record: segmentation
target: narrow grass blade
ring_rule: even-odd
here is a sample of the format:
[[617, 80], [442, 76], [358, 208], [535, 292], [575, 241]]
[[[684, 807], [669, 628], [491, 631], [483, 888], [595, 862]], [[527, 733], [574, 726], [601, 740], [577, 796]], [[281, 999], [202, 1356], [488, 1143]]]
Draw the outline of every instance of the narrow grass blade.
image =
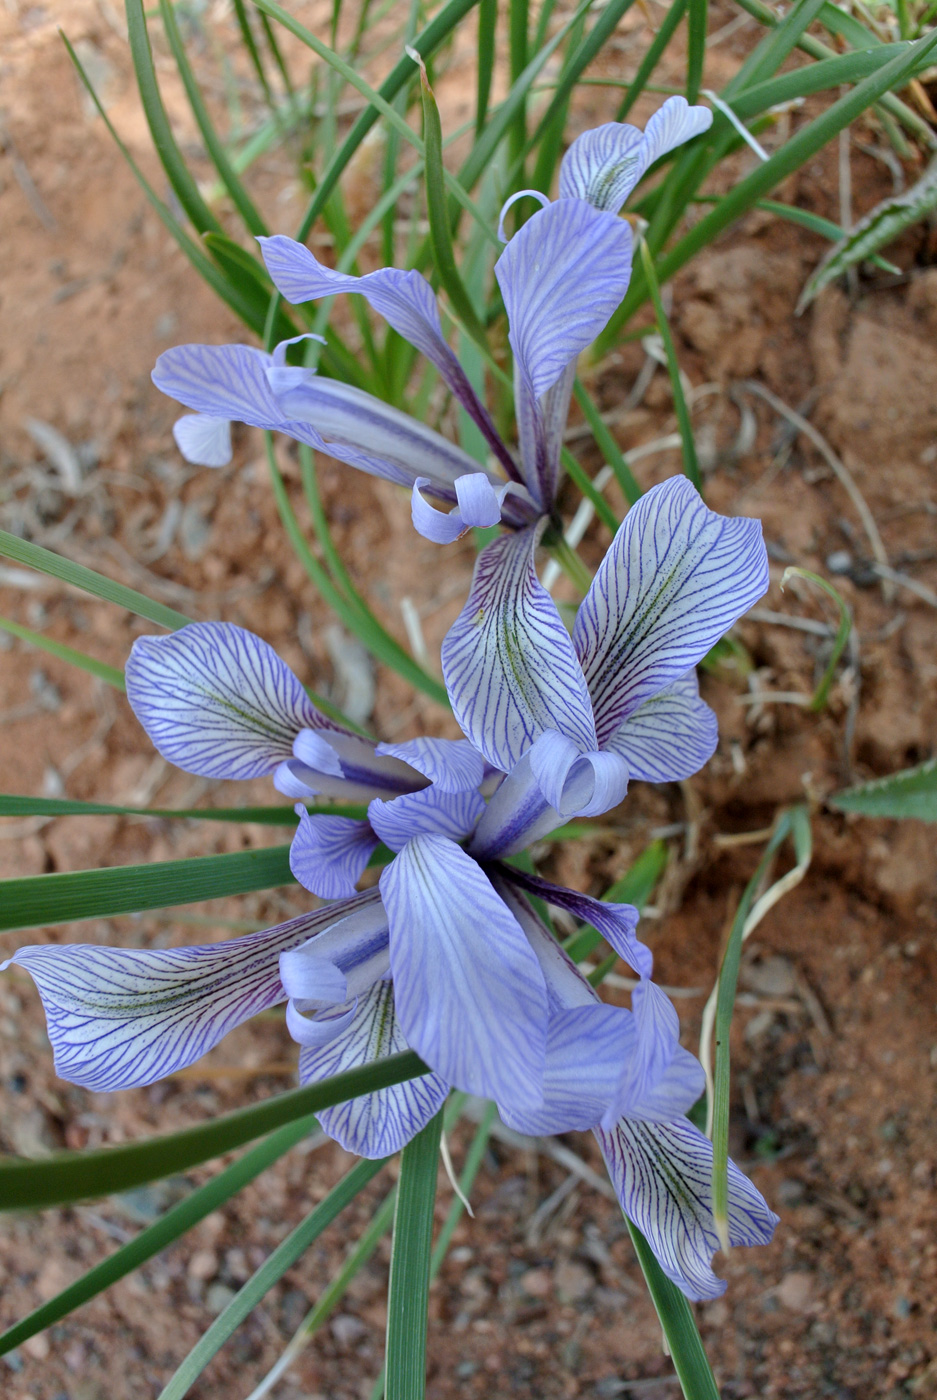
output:
[[434, 1119], [402, 1150], [389, 1281], [386, 1366], [386, 1388], [388, 1400], [421, 1400], [425, 1393], [427, 1313], [433, 1219], [443, 1115], [441, 1109]]
[[650, 78], [686, 12], [688, 0], [674, 0], [639, 66], [634, 79], [629, 87], [616, 115], [616, 121], [623, 122], [637, 99], [642, 95]]
[[487, 118], [494, 69], [497, 14], [497, 0], [479, 0], [478, 9], [477, 70], [476, 104], [475, 127], [476, 135], [480, 135]]
[[835, 809], [871, 817], [911, 818], [932, 822], [937, 821], [937, 759], [930, 759], [924, 764], [855, 786], [835, 794], [826, 800]]
[[697, 102], [702, 81], [708, 18], [708, 0], [689, 0], [688, 9], [687, 87], [686, 94], [687, 101], [692, 104]]
[[[529, 0], [508, 0], [508, 47], [509, 77], [512, 87], [518, 80], [528, 65]], [[526, 93], [519, 102], [511, 124], [509, 140], [512, 157], [522, 165], [526, 131]]]
[[4, 556], [104, 600], [115, 604], [162, 627], [173, 630], [186, 625], [191, 621], [186, 616], [82, 565], [69, 560], [43, 547], [0, 530], [0, 555]]
[[686, 401], [673, 339], [661, 297], [659, 285], [652, 257], [646, 240], [642, 239], [640, 246], [643, 266], [661, 337], [664, 345], [673, 395], [675, 412], [682, 444], [683, 465], [685, 474], [698, 491], [702, 492], [702, 485], [689, 411]]
[[665, 1276], [644, 1237], [636, 1226], [628, 1219], [629, 1232], [665, 1337], [667, 1346], [686, 1400], [719, 1400], [719, 1392], [696, 1324], [691, 1305], [681, 1291]]
[[[709, 1129], [713, 1144], [713, 1204], [714, 1226], [724, 1250], [729, 1249], [727, 1172], [730, 1098], [730, 1033], [743, 943], [771, 907], [802, 880], [811, 860], [812, 844], [809, 810], [803, 805], [781, 812], [755, 873], [743, 892], [727, 941], [716, 987], [704, 1011], [701, 1038], [701, 1060], [710, 1082], [709, 1038], [713, 1024], [715, 1028], [715, 1065], [709, 1102]], [[793, 841], [796, 865], [762, 894], [761, 888], [776, 853], [789, 835]]]
[[595, 441], [606, 462], [610, 466], [623, 493], [628, 502], [633, 505], [642, 495], [642, 491], [631, 470], [627, 460], [601, 416], [591, 396], [578, 377], [574, 384], [574, 394], [592, 432]]
[[849, 608], [837, 590], [827, 581], [813, 572], [796, 567], [790, 567], [785, 570], [781, 580], [782, 592], [789, 577], [794, 576], [803, 578], [826, 592], [836, 605], [840, 614], [840, 618], [828, 665], [816, 688], [808, 709], [815, 713], [820, 711], [825, 707], [836, 668], [846, 644], [852, 627], [852, 620]]
[[904, 230], [921, 220], [937, 206], [937, 158], [934, 158], [922, 176], [912, 187], [901, 194], [891, 196], [880, 202], [837, 242], [807, 281], [797, 306], [798, 314], [806, 308], [823, 287], [897, 238]]
[[386, 1159], [359, 1161], [306, 1218], [274, 1251], [229, 1303], [206, 1331], [161, 1392], [158, 1400], [182, 1400], [208, 1364], [232, 1334], [283, 1275], [383, 1167]]
[[276, 1129], [333, 1105], [430, 1072], [415, 1053], [408, 1051], [315, 1084], [281, 1094], [254, 1105], [165, 1136], [89, 1152], [65, 1152], [46, 1159], [0, 1159], [0, 1210], [34, 1210], [122, 1192], [216, 1158]]
[[421, 89], [425, 154], [425, 177], [428, 219], [436, 273], [466, 331], [487, 355], [489, 348], [485, 332], [456, 265], [451, 237], [446, 192], [441, 121], [434, 94], [427, 77], [425, 64], [416, 51], [411, 49], [409, 54], [419, 65]]
[[109, 917], [244, 893], [294, 883], [289, 867], [289, 845], [163, 862], [13, 878], [0, 881], [0, 930], [24, 929], [91, 918]]
[[119, 690], [124, 690], [124, 677], [120, 670], [6, 618], [0, 617], [0, 629], [13, 636], [53, 656], [87, 672]]
[[202, 1186], [195, 1189], [183, 1200], [76, 1281], [0, 1336], [0, 1356], [69, 1314], [162, 1251], [240, 1191], [312, 1131], [316, 1126], [316, 1119], [311, 1115], [280, 1128]]
[[[832, 242], [836, 242], [842, 238], [844, 232], [841, 226], [810, 211], [776, 201], [767, 199], [759, 201], [755, 207], [776, 215], [818, 234]], [[894, 264], [876, 254], [872, 254], [869, 259], [872, 264], [893, 275], [899, 275], [901, 270]]]
[[580, 491], [592, 504], [599, 518], [613, 534], [617, 531], [619, 523], [614, 511], [589, 478], [585, 470], [570, 451], [564, 447], [561, 451], [562, 462], [568, 474]]
[[[668, 856], [667, 845], [661, 840], [654, 840], [640, 854], [626, 873], [608, 889], [602, 897], [605, 902], [634, 904], [640, 911], [649, 898], [666, 867]], [[602, 942], [602, 936], [590, 925], [585, 925], [567, 939], [563, 946], [573, 961], [582, 961]]]
[[796, 0], [782, 20], [767, 32], [727, 85], [723, 94], [727, 101], [731, 100], [734, 107], [735, 94], [771, 78], [800, 41], [802, 35], [824, 7], [826, 0]]
[[[234, 821], [255, 824], [295, 827], [296, 819], [293, 807], [272, 805], [185, 809], [136, 807], [65, 799], [49, 799], [0, 793], [0, 817], [67, 816], [121, 815], [157, 819], [169, 819]], [[338, 815], [360, 820], [366, 818], [367, 805], [343, 804], [324, 804], [320, 806], [308, 805], [307, 810], [312, 814]]]
[[[831, 91], [844, 85], [858, 82], [874, 74], [894, 59], [908, 53], [908, 45], [896, 43], [830, 57], [773, 77], [732, 94], [732, 108], [740, 119], [749, 120], [768, 111], [772, 107], [820, 92]], [[926, 58], [912, 69], [912, 76], [930, 65]]]
[[242, 40], [249, 56], [268, 103], [272, 108], [273, 102], [273, 96], [248, 17], [245, 0], [233, 0], [235, 13]]

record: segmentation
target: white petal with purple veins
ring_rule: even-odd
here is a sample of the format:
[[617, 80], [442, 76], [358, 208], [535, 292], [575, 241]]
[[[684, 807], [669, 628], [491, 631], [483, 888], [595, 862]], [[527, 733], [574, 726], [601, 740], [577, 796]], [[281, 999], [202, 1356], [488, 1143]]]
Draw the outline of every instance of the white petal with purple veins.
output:
[[759, 520], [723, 517], [709, 510], [686, 477], [674, 477], [648, 491], [629, 511], [599, 569], [577, 615], [573, 639], [591, 694], [599, 745], [604, 746], [625, 719], [644, 702], [686, 675], [733, 623], [764, 594], [768, 586], [768, 563]]
[[602, 815], [620, 803], [626, 795], [629, 776], [628, 764], [616, 754], [606, 752], [580, 753], [568, 738], [553, 731], [546, 731], [538, 737], [530, 751], [531, 770], [549, 804], [565, 818]]
[[539, 530], [532, 528], [513, 535], [504, 535], [487, 546], [478, 557], [467, 604], [444, 640], [442, 651], [443, 675], [456, 718], [467, 737], [491, 764], [509, 773], [543, 730], [556, 730], [570, 738], [584, 753], [597, 749], [589, 696], [573, 647], [553, 600], [538, 580], [533, 561]]
[[20, 948], [10, 960], [30, 972], [42, 997], [58, 1075], [97, 1092], [148, 1085], [198, 1060], [238, 1024], [285, 999], [279, 973], [279, 955], [337, 919], [333, 907], [304, 915], [269, 930], [214, 944], [170, 949], [120, 949], [91, 945], [42, 945]]
[[[448, 1093], [448, 1086], [437, 1074], [428, 1074], [320, 1111], [317, 1116], [321, 1127], [348, 1151], [372, 1159], [396, 1153], [419, 1132], [441, 1107]], [[299, 1061], [300, 1081], [306, 1085], [410, 1049], [396, 1019], [392, 983], [383, 980], [358, 1000], [352, 1019], [322, 1048], [302, 1050]], [[338, 1011], [335, 1019], [342, 1019], [346, 1013]]]
[[440, 792], [460, 792], [479, 788], [484, 778], [485, 765], [483, 758], [468, 741], [425, 737], [398, 743], [379, 743], [376, 749], [376, 753], [394, 757], [411, 766], [426, 777]]
[[658, 783], [684, 780], [698, 772], [714, 753], [718, 742], [718, 727], [715, 714], [700, 697], [696, 671], [691, 672], [644, 702], [624, 720], [605, 743], [605, 749], [621, 756], [627, 764], [633, 778]]
[[[621, 1120], [611, 1133], [596, 1130], [613, 1185], [626, 1215], [640, 1228], [665, 1274], [693, 1301], [719, 1297], [727, 1285], [714, 1274], [710, 1263], [720, 1246], [713, 1225], [711, 1181], [713, 1146], [686, 1118], [663, 1125]], [[732, 1246], [768, 1244], [778, 1220], [752, 1183], [730, 1161], [729, 1166], [729, 1235]]]
[[189, 772], [212, 778], [246, 779], [272, 773], [292, 752], [294, 738], [303, 727], [334, 729], [334, 723], [316, 710], [295, 674], [260, 637], [232, 623], [209, 622], [192, 624], [169, 636], [137, 638], [126, 666], [127, 697], [137, 717], [163, 758]]
[[187, 461], [196, 465], [217, 468], [229, 464], [232, 454], [230, 420], [199, 413], [184, 415], [173, 424], [173, 435], [180, 452]]
[[546, 988], [541, 970], [525, 934], [477, 864], [450, 840], [433, 834], [413, 838], [381, 876], [381, 894], [390, 920], [390, 951], [398, 1017], [411, 1046], [446, 1079], [465, 1091], [493, 1098], [508, 1107], [533, 1107], [541, 1100], [546, 1031]]
[[285, 990], [290, 997], [303, 1003], [306, 1010], [328, 1008], [360, 996], [388, 973], [389, 965], [387, 916], [377, 891], [371, 890], [330, 908], [332, 918], [325, 928], [300, 945], [282, 954], [280, 960], [280, 975]]
[[320, 814], [310, 816], [299, 803], [295, 810], [301, 821], [290, 847], [290, 868], [295, 878], [306, 889], [324, 899], [346, 898], [352, 896], [378, 842], [368, 822], [343, 817]]
[[598, 209], [617, 214], [646, 168], [646, 150], [644, 133], [633, 125], [613, 122], [585, 131], [573, 141], [562, 160], [560, 169], [559, 198], [574, 198], [585, 201]]
[[369, 822], [379, 837], [392, 851], [399, 852], [414, 835], [437, 834], [460, 842], [473, 831], [485, 809], [485, 802], [478, 792], [471, 790], [449, 794], [434, 786], [419, 792], [401, 796], [386, 802], [374, 799], [368, 807]]
[[649, 120], [645, 130], [647, 153], [646, 163], [648, 167], [663, 155], [709, 129], [714, 118], [710, 109], [700, 105], [690, 105], [684, 97], [676, 95], [668, 98]]

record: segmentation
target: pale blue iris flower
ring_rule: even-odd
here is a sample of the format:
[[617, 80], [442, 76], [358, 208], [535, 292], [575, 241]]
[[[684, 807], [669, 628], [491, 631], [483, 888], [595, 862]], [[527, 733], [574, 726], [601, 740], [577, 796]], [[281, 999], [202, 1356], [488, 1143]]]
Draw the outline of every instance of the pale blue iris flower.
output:
[[520, 530], [554, 511], [560, 476], [560, 452], [578, 356], [600, 333], [628, 290], [633, 241], [628, 223], [617, 216], [633, 187], [655, 160], [709, 127], [710, 110], [671, 96], [642, 130], [613, 122], [580, 135], [561, 162], [558, 200], [530, 190], [544, 204], [508, 242], [494, 269], [507, 313], [514, 364], [518, 454], [504, 443], [442, 333], [435, 293], [420, 273], [386, 268], [358, 277], [323, 266], [306, 247], [284, 236], [259, 239], [268, 271], [285, 300], [297, 304], [343, 292], [360, 293], [387, 322], [426, 357], [480, 431], [488, 447], [492, 465], [485, 468], [433, 430], [361, 390], [284, 363], [285, 342], [273, 355], [243, 345], [175, 347], [160, 356], [152, 378], [161, 390], [196, 412], [177, 421], [174, 433], [182, 454], [197, 464], [219, 467], [231, 459], [231, 420], [279, 431], [362, 470], [411, 488], [413, 524], [425, 537], [444, 544], [473, 527], [497, 524]]
[[[712, 1297], [724, 1287], [710, 1269], [716, 1247], [710, 1196], [711, 1144], [682, 1116], [703, 1089], [701, 1067], [679, 1044], [676, 1013], [651, 979], [651, 954], [635, 937], [636, 911], [545, 883], [504, 860], [576, 812], [601, 813], [621, 799], [629, 776], [665, 778], [700, 767], [715, 745], [714, 719], [687, 678], [698, 659], [767, 586], [766, 558], [757, 522], [716, 517], [681, 478], [651, 489], [626, 518], [587, 596], [571, 640], [530, 564], [537, 528], [502, 537], [505, 567], [478, 570], [469, 604], [447, 640], [446, 680], [466, 740], [423, 739], [381, 745], [345, 730], [314, 707], [298, 679], [261, 639], [229, 623], [195, 623], [173, 635], [136, 641], [126, 672], [129, 702], [161, 754], [182, 769], [214, 778], [272, 777], [279, 789], [299, 798], [326, 796], [368, 802], [366, 820], [309, 814], [301, 804], [290, 864], [299, 883], [333, 903], [270, 929], [225, 943], [171, 950], [123, 950], [78, 945], [25, 947], [13, 955], [40, 987], [59, 1074], [97, 1091], [148, 1084], [198, 1059], [247, 1017], [286, 1000], [289, 1031], [301, 1045], [300, 1078], [309, 1083], [410, 1047], [430, 1065], [430, 1074], [323, 1111], [321, 1125], [349, 1150], [379, 1157], [406, 1144], [437, 1110], [451, 1085], [496, 1100], [506, 1122], [527, 1134], [595, 1129], [623, 1204], [648, 1237], [663, 1268], [691, 1297]], [[595, 926], [639, 976], [630, 1011], [602, 1003], [535, 914], [530, 894]], [[738, 1245], [769, 1240], [776, 1220], [753, 1186], [733, 1168], [730, 1174], [729, 1238]], [[376, 889], [357, 894], [354, 888], [379, 841], [393, 853]]]

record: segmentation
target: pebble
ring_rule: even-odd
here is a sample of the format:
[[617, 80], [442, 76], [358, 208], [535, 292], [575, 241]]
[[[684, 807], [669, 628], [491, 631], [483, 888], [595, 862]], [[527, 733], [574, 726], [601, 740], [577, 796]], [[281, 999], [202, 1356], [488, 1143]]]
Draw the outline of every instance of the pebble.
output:
[[350, 1314], [337, 1314], [330, 1323], [330, 1329], [334, 1338], [340, 1345], [349, 1346], [361, 1338], [367, 1331], [365, 1324], [358, 1318]]
[[557, 1296], [561, 1303], [574, 1303], [583, 1301], [593, 1293], [595, 1288], [595, 1280], [590, 1270], [583, 1265], [570, 1261], [564, 1261], [555, 1269], [554, 1280]]
[[205, 1307], [215, 1315], [220, 1314], [236, 1296], [236, 1290], [222, 1283], [213, 1283], [206, 1292], [205, 1299]]
[[787, 1309], [797, 1312], [803, 1312], [808, 1309], [813, 1299], [814, 1289], [814, 1276], [808, 1272], [796, 1271], [784, 1276], [776, 1290], [776, 1295], [780, 1303]]
[[525, 1293], [532, 1297], [539, 1298], [545, 1298], [551, 1293], [553, 1285], [552, 1276], [548, 1270], [541, 1268], [533, 1268], [524, 1272], [520, 1280], [521, 1285]]
[[187, 1271], [189, 1278], [206, 1283], [217, 1275], [219, 1268], [219, 1261], [217, 1255], [211, 1250], [201, 1250], [194, 1253], [189, 1262]]

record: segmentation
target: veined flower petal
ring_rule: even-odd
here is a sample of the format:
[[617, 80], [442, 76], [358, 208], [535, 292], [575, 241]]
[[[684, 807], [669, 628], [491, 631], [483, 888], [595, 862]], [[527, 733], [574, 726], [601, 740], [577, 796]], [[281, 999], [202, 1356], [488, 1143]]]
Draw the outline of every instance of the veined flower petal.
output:
[[502, 872], [504, 878], [548, 903], [565, 910], [597, 929], [612, 949], [635, 969], [642, 978], [650, 978], [653, 968], [653, 959], [650, 950], [634, 936], [640, 912], [632, 905], [604, 901], [554, 884], [512, 866], [504, 868]]
[[300, 802], [295, 808], [300, 823], [290, 847], [290, 868], [293, 875], [304, 888], [324, 899], [348, 898], [356, 893], [356, 887], [378, 842], [368, 822], [324, 814], [310, 815]]
[[[439, 1075], [431, 1073], [320, 1111], [317, 1116], [322, 1128], [346, 1150], [371, 1159], [388, 1156], [398, 1151], [417, 1134], [442, 1106], [449, 1088]], [[395, 1016], [393, 987], [389, 981], [380, 981], [359, 999], [352, 1017], [324, 1047], [302, 1050], [299, 1059], [300, 1083], [312, 1083], [410, 1049]], [[339, 1011], [334, 1014], [340, 1022], [347, 1013]], [[319, 1023], [327, 1023], [328, 1017], [322, 1016]]]
[[609, 123], [582, 133], [571, 145], [561, 162], [559, 192], [561, 198], [579, 198], [598, 208], [617, 214], [644, 173], [658, 158], [707, 129], [712, 124], [712, 113], [703, 106], [690, 106], [681, 95], [667, 99], [649, 121], [644, 132], [629, 124]]
[[684, 97], [676, 95], [668, 98], [649, 120], [645, 130], [645, 138], [647, 149], [647, 167], [674, 148], [687, 142], [708, 129], [712, 125], [713, 115], [710, 109], [700, 105], [690, 105]]
[[187, 461], [196, 465], [218, 468], [230, 463], [232, 453], [230, 420], [201, 413], [186, 414], [173, 424], [173, 436], [182, 455]]
[[532, 1107], [541, 1101], [547, 1015], [546, 990], [539, 964], [521, 927], [475, 862], [451, 841], [438, 835], [414, 837], [381, 875], [380, 889], [390, 923], [390, 951], [398, 1017], [409, 1044], [449, 1082], [466, 1091], [493, 1098], [508, 1107]]
[[629, 776], [628, 765], [618, 754], [606, 752], [580, 753], [570, 739], [553, 731], [546, 731], [535, 740], [530, 750], [531, 770], [549, 804], [565, 817], [602, 815], [620, 803], [626, 795]]
[[301, 943], [336, 919], [336, 909], [330, 908], [306, 914], [265, 931], [213, 944], [170, 949], [121, 949], [83, 944], [27, 946], [18, 950], [0, 969], [14, 962], [32, 975], [43, 1001], [58, 1076], [98, 1092], [148, 1085], [192, 1063], [208, 1052], [235, 1026], [286, 998], [279, 975], [280, 953]]
[[708, 509], [691, 483], [681, 475], [652, 488], [629, 511], [597, 573], [577, 616], [572, 639], [591, 693], [599, 748], [604, 746], [619, 727], [642, 703], [685, 676], [734, 622], [764, 594], [769, 582], [767, 556], [759, 520], [722, 517]]
[[624, 720], [605, 743], [605, 749], [620, 756], [627, 764], [632, 778], [658, 783], [683, 780], [700, 770], [714, 753], [718, 742], [718, 726], [715, 714], [699, 696], [698, 678], [694, 670], [644, 702]]
[[556, 730], [570, 738], [584, 753], [597, 749], [589, 695], [573, 647], [553, 600], [538, 580], [533, 561], [539, 530], [535, 526], [513, 535], [504, 535], [487, 546], [478, 557], [467, 604], [442, 643], [443, 674], [455, 715], [466, 736], [492, 765], [509, 773], [543, 730]]
[[479, 788], [484, 778], [485, 764], [481, 755], [467, 740], [453, 740], [429, 737], [421, 737], [398, 743], [378, 743], [376, 753], [399, 759], [421, 773], [441, 792], [460, 792]]
[[485, 802], [478, 792], [471, 790], [449, 794], [433, 786], [416, 793], [403, 795], [388, 801], [374, 800], [369, 804], [368, 815], [370, 825], [385, 845], [399, 853], [411, 838], [423, 834], [436, 834], [459, 842], [472, 832], [485, 809]]
[[[642, 1231], [665, 1274], [691, 1299], [699, 1301], [719, 1296], [727, 1285], [714, 1274], [710, 1263], [720, 1246], [713, 1225], [711, 1180], [713, 1144], [685, 1118], [669, 1123], [639, 1123], [622, 1119], [611, 1133], [595, 1130], [623, 1211]], [[729, 1236], [732, 1246], [768, 1244], [778, 1220], [756, 1188], [730, 1160], [729, 1167]]]
[[335, 729], [334, 723], [315, 708], [295, 674], [260, 637], [232, 623], [208, 622], [191, 624], [166, 637], [140, 637], [134, 642], [126, 668], [127, 697], [134, 712], [162, 757], [186, 771], [213, 778], [244, 779], [272, 773], [280, 762], [290, 757], [295, 736], [303, 727]]
[[389, 755], [381, 753], [373, 741], [342, 732], [304, 729], [296, 737], [293, 747], [294, 756], [280, 764], [274, 773], [274, 785], [284, 794], [304, 801], [314, 795], [339, 798], [349, 801], [367, 801], [379, 797], [391, 797], [425, 788], [428, 782], [415, 768]]
[[277, 288], [286, 299], [295, 304], [342, 292], [359, 293], [401, 335], [419, 350], [436, 366], [444, 381], [482, 432], [494, 452], [512, 477], [517, 477], [516, 467], [458, 361], [443, 337], [435, 295], [426, 279], [419, 272], [385, 268], [360, 277], [338, 272], [321, 264], [305, 246], [284, 236], [258, 238], [266, 266]]
[[327, 1009], [362, 995], [387, 974], [389, 967], [388, 936], [388, 919], [378, 892], [372, 889], [330, 908], [331, 921], [303, 943], [280, 955], [280, 976], [287, 996], [304, 1004], [305, 1009]]
[[[314, 447], [323, 446], [320, 435], [303, 422], [290, 420], [280, 407], [267, 382], [267, 371], [273, 359], [267, 352], [242, 344], [220, 345], [184, 344], [165, 351], [158, 357], [151, 378], [159, 390], [197, 413], [218, 420], [237, 421], [265, 429], [282, 431]], [[185, 434], [194, 430], [183, 428], [183, 441], [176, 440], [185, 456], [186, 450]]]

